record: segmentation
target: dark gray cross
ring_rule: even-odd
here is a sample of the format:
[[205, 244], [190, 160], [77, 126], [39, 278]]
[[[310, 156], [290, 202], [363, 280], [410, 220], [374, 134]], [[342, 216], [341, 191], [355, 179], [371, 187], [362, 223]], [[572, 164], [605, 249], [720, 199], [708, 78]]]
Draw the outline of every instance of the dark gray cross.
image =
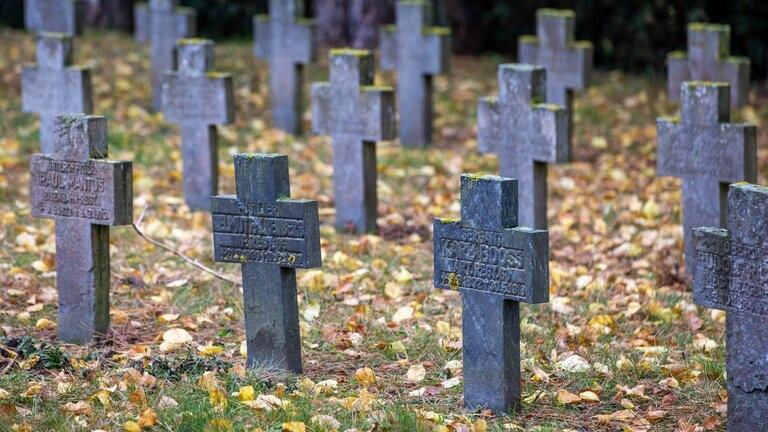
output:
[[693, 23], [688, 25], [688, 52], [678, 51], [670, 53], [667, 59], [668, 73], [668, 90], [670, 99], [679, 101], [681, 96], [680, 88], [684, 81], [719, 81], [731, 83], [731, 107], [736, 108], [744, 106], [748, 103], [750, 76], [750, 58], [730, 56], [730, 41], [731, 31], [729, 25], [716, 25], [700, 23]]
[[541, 65], [545, 67], [549, 78], [546, 93], [546, 101], [552, 103], [566, 106], [571, 113], [573, 90], [582, 90], [590, 85], [593, 66], [593, 47], [591, 43], [586, 41], [575, 41], [575, 14], [572, 10], [540, 9], [537, 12], [537, 36], [522, 36], [519, 40], [519, 62], [523, 63]]
[[303, 101], [303, 66], [317, 60], [317, 26], [312, 22], [303, 22], [303, 0], [270, 0], [270, 15], [259, 15], [254, 18], [255, 55], [259, 58], [268, 59], [270, 64], [270, 92], [273, 124], [277, 128], [293, 134], [300, 134], [302, 129]]
[[359, 233], [376, 231], [377, 205], [377, 195], [376, 186], [377, 170], [375, 141], [394, 139], [396, 132], [393, 91], [389, 88], [374, 87], [374, 57], [369, 51], [347, 50], [335, 50], [330, 52], [330, 82], [312, 84], [312, 119], [313, 133], [331, 135], [333, 139], [334, 193], [336, 212], [335, 226], [338, 231]]
[[41, 152], [48, 154], [54, 152], [54, 116], [64, 113], [82, 113], [89, 114], [93, 111], [91, 78], [90, 69], [72, 65], [73, 42], [72, 37], [59, 34], [43, 33], [38, 36], [36, 47], [37, 64], [24, 67], [22, 73], [22, 109], [28, 113], [37, 113], [40, 118], [40, 134]]
[[448, 27], [428, 27], [432, 20], [431, 3], [421, 0], [404, 0], [397, 3], [397, 27], [391, 26], [384, 27], [380, 35], [381, 65], [382, 70], [397, 70], [398, 107], [400, 116], [400, 139], [402, 145], [413, 148], [424, 147], [433, 141], [432, 135], [433, 121], [432, 76], [448, 73], [451, 48], [451, 33]]
[[24, 10], [25, 28], [29, 31], [39, 33], [58, 33], [73, 36], [81, 35], [84, 27], [86, 8], [86, 3], [82, 0], [24, 0]]
[[33, 217], [56, 219], [56, 280], [58, 292], [58, 337], [63, 341], [80, 344], [88, 342], [96, 335], [104, 335], [109, 329], [109, 301], [110, 279], [109, 226], [131, 225], [133, 212], [132, 191], [132, 162], [107, 160], [107, 120], [103, 117], [70, 114], [55, 117], [55, 150], [53, 154], [35, 154], [31, 160], [31, 208]]
[[318, 205], [316, 201], [290, 199], [289, 165], [287, 156], [270, 154], [239, 154], [234, 157], [236, 181], [236, 196], [217, 196], [212, 198], [215, 261], [242, 264], [243, 288], [248, 360], [248, 367], [273, 366], [301, 374], [302, 369], [295, 269], [320, 267], [321, 263]]
[[218, 175], [217, 130], [215, 125], [232, 123], [234, 119], [234, 97], [233, 80], [230, 74], [211, 72], [214, 60], [213, 42], [208, 40], [184, 39], [179, 41], [178, 49], [179, 67], [177, 72], [166, 72], [162, 89], [162, 99], [165, 120], [180, 124], [181, 128], [183, 157], [183, 186], [186, 204], [194, 211], [210, 211], [210, 197], [218, 193]]
[[155, 110], [162, 111], [162, 87], [165, 73], [176, 70], [176, 45], [179, 39], [195, 37], [196, 31], [196, 12], [192, 9], [178, 7], [178, 0], [150, 0], [149, 5], [137, 6], [135, 10], [135, 16], [138, 21], [136, 37], [137, 42], [149, 41], [151, 45], [151, 68], [153, 99], [153, 106]]
[[434, 283], [436, 287], [461, 291], [463, 303], [462, 317], [464, 381], [464, 405], [471, 409], [486, 408], [498, 413], [520, 409], [521, 394], [519, 302], [534, 303], [549, 302], [548, 231], [518, 227], [517, 180], [502, 177], [464, 174], [461, 179], [461, 220], [437, 218], [434, 222]]
[[693, 229], [702, 226], [725, 226], [727, 185], [739, 181], [756, 182], [757, 172], [756, 126], [728, 123], [731, 117], [730, 108], [729, 85], [725, 83], [686, 82], [682, 86], [682, 119], [660, 118], [657, 122], [658, 135], [657, 140], [658, 175], [682, 177], [683, 221], [686, 271], [691, 274], [695, 266], [695, 249], [693, 239]]
[[522, 225], [543, 229], [547, 229], [547, 164], [570, 161], [570, 151], [568, 114], [565, 107], [543, 104], [547, 76], [544, 68], [540, 66], [509, 64], [498, 67], [499, 97], [480, 99], [478, 111], [478, 142], [480, 151], [499, 155], [500, 176], [519, 179], [520, 221]]
[[699, 305], [727, 311], [726, 349], [728, 404], [728, 432], [753, 432], [764, 429], [768, 423], [768, 252], [768, 188], [744, 183], [731, 186], [728, 195], [728, 230], [713, 228], [696, 228], [695, 235], [697, 257], [693, 288], [694, 299]]

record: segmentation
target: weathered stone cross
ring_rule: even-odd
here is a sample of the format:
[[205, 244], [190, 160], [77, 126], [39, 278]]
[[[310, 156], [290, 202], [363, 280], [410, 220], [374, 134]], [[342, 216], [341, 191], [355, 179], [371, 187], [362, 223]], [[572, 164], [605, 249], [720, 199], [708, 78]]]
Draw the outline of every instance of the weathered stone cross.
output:
[[520, 63], [541, 65], [546, 68], [548, 79], [546, 93], [546, 102], [567, 106], [569, 114], [572, 110], [573, 90], [582, 90], [590, 85], [593, 66], [593, 47], [591, 43], [586, 41], [575, 41], [575, 14], [572, 10], [539, 9], [537, 13], [537, 36], [522, 36], [518, 42]]
[[731, 107], [736, 108], [744, 106], [748, 103], [748, 98], [750, 78], [750, 58], [730, 56], [730, 26], [698, 23], [691, 23], [688, 27], [688, 46], [689, 52], [677, 51], [670, 53], [667, 59], [668, 73], [668, 91], [670, 99], [679, 101], [681, 96], [681, 84], [686, 81], [718, 81], [731, 83]]
[[273, 124], [277, 128], [293, 134], [301, 134], [303, 109], [303, 66], [317, 60], [317, 27], [315, 23], [296, 21], [303, 16], [303, 0], [270, 0], [270, 15], [259, 15], [254, 19], [255, 53], [258, 58], [268, 59], [270, 64], [270, 92]]
[[54, 152], [54, 116], [64, 113], [81, 113], [90, 114], [93, 110], [91, 77], [90, 70], [79, 66], [72, 66], [73, 38], [59, 34], [44, 33], [38, 36], [36, 47], [37, 64], [24, 67], [22, 73], [22, 109], [28, 113], [37, 113], [40, 118], [40, 134], [41, 152], [48, 154]]
[[464, 174], [461, 179], [461, 220], [436, 219], [434, 223], [434, 282], [436, 287], [461, 291], [463, 303], [462, 315], [464, 382], [464, 405], [470, 409], [487, 408], [499, 413], [520, 408], [521, 395], [519, 302], [544, 303], [549, 302], [548, 241], [547, 231], [518, 227], [517, 212], [516, 180], [493, 176], [471, 175]]
[[186, 204], [194, 211], [210, 211], [210, 197], [218, 193], [218, 173], [217, 130], [215, 125], [231, 123], [234, 119], [234, 94], [232, 77], [228, 74], [210, 72], [214, 61], [213, 42], [208, 40], [184, 39], [179, 41], [178, 47], [179, 67], [177, 72], [167, 72], [163, 82], [162, 97], [165, 119], [171, 122], [178, 123], [181, 127], [183, 158], [183, 186]]
[[178, 7], [178, 0], [150, 0], [149, 5], [143, 4], [137, 5], [135, 9], [136, 29], [136, 42], [141, 43], [149, 41], [151, 45], [151, 72], [154, 109], [159, 111], [163, 109], [162, 104], [162, 90], [164, 73], [176, 70], [176, 45], [179, 39], [195, 37], [196, 31], [196, 12], [192, 9]]
[[768, 188], [744, 183], [731, 186], [728, 195], [728, 230], [713, 228], [696, 228], [695, 235], [697, 257], [693, 288], [694, 299], [699, 305], [727, 311], [726, 347], [728, 406], [728, 432], [752, 432], [764, 429], [768, 423], [768, 252]]
[[330, 82], [312, 84], [312, 119], [313, 133], [333, 135], [334, 194], [336, 214], [335, 226], [338, 231], [359, 233], [376, 231], [377, 205], [376, 179], [377, 171], [375, 141], [394, 139], [396, 131], [393, 90], [374, 87], [374, 61], [371, 52], [354, 50], [335, 50], [330, 52]]
[[543, 104], [547, 76], [544, 68], [540, 66], [510, 64], [499, 66], [499, 97], [480, 99], [478, 111], [478, 142], [480, 151], [499, 155], [500, 175], [518, 179], [520, 207], [520, 225], [547, 229], [547, 164], [570, 161], [570, 151], [568, 113], [564, 107]]
[[58, 335], [61, 340], [72, 343], [86, 343], [96, 335], [104, 335], [109, 327], [109, 297], [110, 283], [109, 226], [130, 225], [132, 221], [132, 162], [107, 161], [107, 122], [105, 118], [79, 114], [57, 116], [55, 122], [55, 150], [53, 154], [36, 154], [31, 159], [31, 209], [34, 217], [56, 219], [56, 280], [58, 292]]
[[432, 19], [431, 3], [421, 0], [400, 0], [397, 5], [397, 27], [387, 26], [381, 31], [381, 69], [386, 70], [397, 70], [398, 109], [400, 114], [400, 139], [402, 145], [413, 148], [424, 147], [433, 141], [432, 133], [433, 121], [432, 76], [448, 73], [451, 48], [451, 36], [450, 29], [445, 27], [428, 27]]
[[755, 126], [730, 123], [730, 92], [728, 83], [685, 82], [682, 86], [682, 119], [660, 118], [657, 123], [658, 133], [657, 143], [658, 173], [663, 176], [674, 176], [682, 178], [683, 211], [683, 222], [686, 270], [691, 275], [696, 263], [692, 229], [703, 226], [725, 227], [727, 184], [740, 181], [756, 182], [757, 173], [756, 130]]
[[25, 28], [29, 31], [39, 33], [59, 33], [71, 36], [81, 35], [84, 25], [86, 8], [86, 4], [84, 0], [24, 0], [24, 8]]
[[236, 180], [236, 196], [217, 196], [212, 198], [215, 258], [217, 262], [242, 263], [244, 305], [248, 360], [248, 367], [273, 366], [299, 373], [302, 369], [295, 269], [319, 267], [321, 263], [318, 205], [316, 201], [290, 199], [288, 156], [263, 154], [239, 154], [234, 157]]

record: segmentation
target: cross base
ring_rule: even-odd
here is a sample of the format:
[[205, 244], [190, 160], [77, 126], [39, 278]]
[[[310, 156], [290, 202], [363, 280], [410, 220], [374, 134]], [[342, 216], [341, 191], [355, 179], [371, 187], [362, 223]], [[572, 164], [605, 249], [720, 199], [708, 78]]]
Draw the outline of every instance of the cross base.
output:
[[768, 337], [768, 316], [760, 316], [745, 312], [727, 311], [727, 350], [726, 357], [728, 381], [728, 432], [754, 432], [762, 430], [768, 425]]

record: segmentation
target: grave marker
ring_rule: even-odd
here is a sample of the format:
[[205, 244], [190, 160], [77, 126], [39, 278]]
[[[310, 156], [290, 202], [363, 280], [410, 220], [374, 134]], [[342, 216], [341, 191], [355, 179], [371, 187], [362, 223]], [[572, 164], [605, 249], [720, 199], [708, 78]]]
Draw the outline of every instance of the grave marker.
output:
[[58, 338], [71, 343], [86, 343], [96, 335], [104, 335], [109, 327], [109, 297], [110, 283], [109, 226], [132, 224], [132, 162], [107, 160], [107, 120], [103, 117], [70, 114], [55, 117], [55, 149], [53, 154], [35, 154], [31, 160], [31, 210], [34, 217], [56, 219], [56, 281], [58, 292]]
[[355, 50], [335, 50], [330, 52], [330, 82], [312, 84], [312, 118], [313, 133], [331, 135], [333, 139], [334, 195], [336, 210], [336, 229], [343, 232], [376, 232], [377, 203], [376, 178], [377, 174], [375, 141], [393, 139], [396, 133], [393, 90], [387, 88], [374, 87], [374, 61], [371, 52]]
[[148, 40], [151, 45], [151, 68], [153, 99], [153, 106], [155, 110], [162, 111], [162, 90], [164, 75], [167, 72], [175, 71], [177, 64], [175, 51], [177, 43], [180, 39], [195, 37], [196, 31], [196, 14], [193, 9], [178, 7], [178, 0], [150, 0], [149, 5], [137, 5], [134, 12], [137, 23], [136, 41], [140, 43]]
[[520, 409], [521, 394], [519, 302], [534, 303], [545, 303], [549, 301], [548, 244], [548, 231], [518, 227], [517, 180], [493, 176], [471, 175], [464, 174], [461, 179], [461, 220], [436, 219], [434, 223], [435, 287], [461, 291], [463, 302], [462, 314], [464, 389], [464, 405], [471, 409], [490, 409], [497, 413]]
[[731, 185], [728, 195], [728, 229], [708, 228], [696, 228], [695, 233], [695, 242], [697, 257], [693, 288], [695, 302], [706, 307], [727, 311], [726, 353], [728, 404], [728, 432], [752, 432], [765, 429], [768, 419], [768, 314], [768, 188], [744, 183]]
[[290, 190], [288, 157], [283, 155], [255, 154], [239, 154], [234, 157], [236, 180], [236, 196], [217, 196], [212, 198], [215, 261], [242, 264], [245, 321], [249, 367], [260, 365], [275, 366], [297, 373], [302, 373], [301, 350], [295, 269], [320, 267], [321, 261], [318, 207], [316, 201], [290, 199]]
[[38, 33], [58, 33], [70, 36], [77, 36], [82, 34], [85, 20], [86, 4], [84, 0], [24, 0], [24, 11], [25, 27], [28, 31]]
[[740, 181], [756, 182], [757, 174], [756, 126], [730, 123], [730, 89], [727, 83], [686, 82], [682, 86], [682, 119], [661, 118], [657, 121], [658, 173], [662, 176], [682, 177], [683, 221], [686, 271], [691, 274], [695, 266], [695, 249], [692, 229], [703, 226], [725, 227], [727, 184]]
[[537, 36], [526, 35], [518, 39], [519, 58], [520, 63], [543, 65], [546, 69], [548, 78], [546, 93], [546, 101], [554, 104], [567, 106], [569, 114], [572, 110], [573, 90], [583, 90], [590, 85], [593, 66], [593, 46], [589, 41], [575, 41], [575, 14], [572, 10], [541, 9], [537, 10]]
[[134, 7], [134, 36], [136, 44], [145, 44], [150, 41], [151, 29], [151, 16], [148, 3], [137, 3]]
[[42, 33], [37, 37], [36, 50], [37, 64], [24, 67], [22, 73], [22, 107], [24, 112], [38, 114], [40, 118], [40, 141], [42, 153], [50, 154], [54, 152], [54, 117], [62, 113], [81, 113], [90, 114], [93, 108], [91, 76], [90, 69], [72, 65], [73, 41], [72, 37], [60, 34]]
[[397, 2], [397, 26], [386, 26], [381, 33], [381, 69], [386, 70], [397, 70], [397, 87], [400, 118], [400, 139], [403, 146], [413, 148], [424, 147], [433, 141], [432, 134], [433, 123], [432, 76], [448, 73], [449, 68], [451, 35], [450, 29], [445, 27], [429, 27], [432, 17], [431, 3], [421, 0], [409, 0]]
[[731, 107], [738, 108], [747, 104], [749, 99], [750, 67], [750, 58], [730, 56], [730, 26], [699, 23], [690, 23], [688, 27], [688, 52], [682, 51], [677, 51], [670, 53], [667, 59], [668, 75], [668, 90], [670, 99], [679, 101], [681, 97], [681, 85], [686, 81], [713, 81], [730, 83], [731, 89]]
[[255, 54], [258, 58], [268, 59], [270, 66], [270, 93], [273, 123], [276, 128], [294, 134], [300, 134], [302, 129], [303, 101], [303, 66], [317, 60], [317, 25], [303, 18], [303, 0], [270, 0], [270, 15], [259, 15], [254, 18]]
[[497, 154], [499, 158], [500, 175], [518, 179], [520, 209], [519, 216], [521, 225], [547, 229], [547, 164], [570, 161], [571, 151], [568, 136], [569, 127], [567, 110], [563, 107], [543, 103], [547, 76], [544, 68], [540, 66], [509, 64], [498, 67], [499, 97], [481, 99], [478, 108], [478, 144], [480, 152]]
[[178, 72], [166, 72], [162, 89], [162, 98], [165, 120], [181, 125], [183, 160], [183, 186], [186, 204], [194, 211], [210, 211], [210, 197], [218, 192], [217, 124], [230, 124], [234, 119], [234, 97], [233, 80], [231, 75], [210, 71], [214, 61], [213, 42], [208, 40], [184, 39], [178, 44], [179, 64]]

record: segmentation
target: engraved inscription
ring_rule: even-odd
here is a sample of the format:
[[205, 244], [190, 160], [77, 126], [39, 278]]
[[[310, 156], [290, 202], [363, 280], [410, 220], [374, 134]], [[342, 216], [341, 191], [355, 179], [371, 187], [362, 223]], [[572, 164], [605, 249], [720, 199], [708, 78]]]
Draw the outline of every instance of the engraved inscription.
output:
[[686, 125], [686, 132], [678, 135], [674, 141], [666, 144], [665, 156], [660, 160], [666, 172], [673, 173], [678, 176], [706, 176], [720, 178], [733, 178], [739, 174], [732, 172], [733, 149], [729, 143], [732, 138], [727, 133], [727, 125]]
[[36, 158], [33, 163], [31, 176], [32, 188], [32, 200], [36, 213], [43, 217], [64, 217], [84, 219], [95, 221], [110, 221], [111, 211], [107, 206], [112, 200], [113, 191], [109, 183], [112, 179], [92, 161], [86, 162], [61, 161], [41, 158]]

